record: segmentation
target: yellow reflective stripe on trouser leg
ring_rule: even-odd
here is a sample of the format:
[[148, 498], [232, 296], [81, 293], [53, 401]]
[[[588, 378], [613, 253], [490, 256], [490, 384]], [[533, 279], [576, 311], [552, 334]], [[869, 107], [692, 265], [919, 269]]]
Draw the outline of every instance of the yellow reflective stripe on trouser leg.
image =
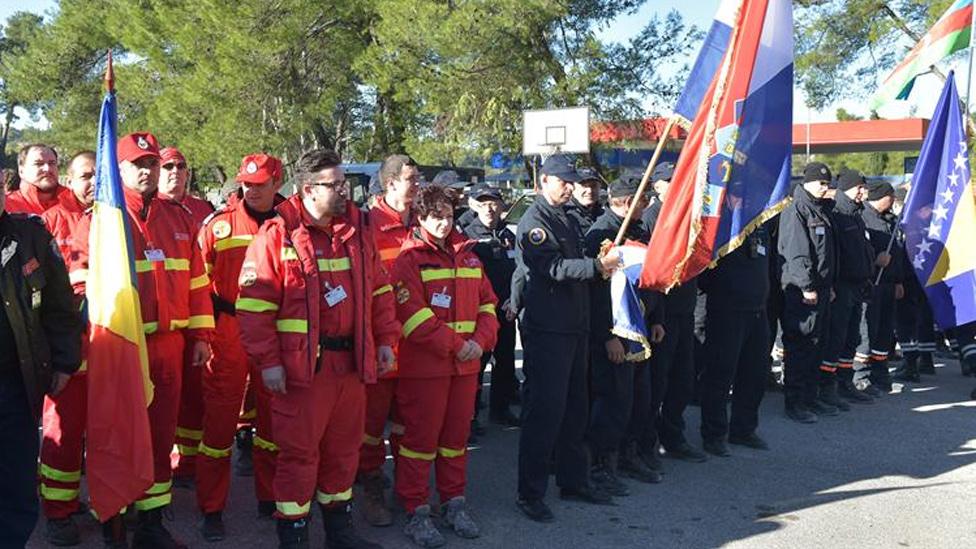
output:
[[136, 501], [134, 505], [137, 510], [142, 511], [146, 511], [169, 505], [172, 499], [171, 490], [172, 484], [171, 480], [166, 482], [154, 483], [145, 493], [145, 497]]
[[280, 514], [290, 518], [298, 518], [306, 515], [310, 512], [311, 503], [310, 501], [303, 504], [300, 504], [296, 502], [280, 502], [276, 502], [276, 509]]
[[408, 458], [423, 460], [428, 461], [433, 461], [436, 457], [436, 452], [427, 453], [414, 451], [407, 448], [400, 444], [399, 451], [399, 455]]
[[439, 447], [438, 452], [442, 457], [449, 458], [454, 458], [463, 456], [466, 452], [466, 448], [454, 449], [453, 448]]
[[40, 475], [43, 477], [60, 482], [65, 483], [80, 482], [81, 476], [81, 471], [65, 471], [59, 470], [40, 462]]
[[203, 435], [203, 431], [181, 427], [177, 427], [176, 432], [176, 436], [183, 438], [197, 441], [202, 439]]
[[219, 449], [210, 447], [201, 442], [199, 446], [199, 452], [204, 455], [211, 458], [216, 459], [226, 458], [230, 456], [232, 447], [228, 447], [224, 449]]
[[321, 504], [325, 505], [338, 502], [348, 501], [352, 499], [352, 489], [350, 488], [341, 492], [331, 494], [316, 490], [316, 500]]
[[40, 493], [43, 499], [51, 501], [72, 501], [78, 498], [80, 491], [79, 489], [66, 489], [47, 486], [44, 482], [40, 486]]
[[278, 452], [278, 446], [274, 443], [263, 438], [257, 435], [254, 435], [252, 441], [253, 446], [260, 449], [271, 452]]

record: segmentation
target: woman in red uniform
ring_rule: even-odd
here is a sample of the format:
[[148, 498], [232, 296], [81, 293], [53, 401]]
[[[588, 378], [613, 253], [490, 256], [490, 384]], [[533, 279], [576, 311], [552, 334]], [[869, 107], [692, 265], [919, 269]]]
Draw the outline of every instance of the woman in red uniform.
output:
[[454, 229], [452, 197], [446, 189], [430, 186], [420, 190], [414, 204], [419, 225], [405, 241], [393, 268], [398, 316], [403, 325], [403, 336], [399, 345], [400, 378], [396, 396], [405, 431], [398, 449], [395, 489], [409, 516], [404, 531], [413, 542], [423, 547], [439, 547], [446, 542], [431, 520], [428, 482], [431, 464], [435, 465], [436, 485], [444, 519], [460, 537], [473, 538], [479, 536], [479, 528], [467, 512], [464, 495], [466, 480], [466, 443], [474, 410], [480, 355], [494, 346], [498, 327], [495, 310], [496, 298], [479, 260], [472, 250], [475, 243]]

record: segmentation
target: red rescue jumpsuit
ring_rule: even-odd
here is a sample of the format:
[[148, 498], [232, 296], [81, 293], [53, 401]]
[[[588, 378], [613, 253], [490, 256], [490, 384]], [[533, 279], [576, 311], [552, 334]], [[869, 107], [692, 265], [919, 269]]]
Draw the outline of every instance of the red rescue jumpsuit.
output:
[[[390, 437], [391, 451], [395, 456], [396, 441], [403, 430], [396, 417], [395, 396], [398, 370], [394, 370], [380, 377], [377, 383], [367, 386], [366, 391], [367, 398], [366, 407], [365, 432], [359, 460], [358, 474], [363, 475], [377, 474], [381, 470], [386, 458], [386, 448], [384, 442], [384, 432], [388, 420], [392, 421]], [[395, 211], [381, 197], [373, 208], [369, 210], [369, 220], [374, 232], [376, 244], [384, 269], [389, 273], [409, 232], [409, 224], [404, 226], [399, 212]]]
[[477, 257], [472, 250], [475, 243], [454, 230], [448, 238], [445, 250], [434, 244], [423, 229], [417, 228], [404, 244], [393, 270], [398, 317], [403, 324], [403, 337], [399, 346], [399, 381], [396, 393], [399, 416], [405, 428], [398, 450], [395, 491], [408, 513], [413, 513], [417, 507], [428, 503], [430, 468], [432, 463], [436, 465], [436, 486], [442, 504], [464, 494], [466, 482], [466, 449], [477, 389], [480, 358], [459, 363], [456, 356], [467, 340], [473, 340], [486, 352], [493, 348], [497, 339], [496, 297]]
[[[207, 220], [198, 238], [202, 256], [211, 279], [211, 290], [215, 304], [216, 329], [213, 344], [213, 355], [203, 374], [204, 415], [203, 420], [203, 435], [197, 467], [196, 483], [197, 503], [204, 514], [225, 509], [230, 481], [230, 457], [249, 374], [254, 373], [244, 349], [235, 307], [239, 294], [238, 282], [247, 249], [259, 228], [259, 222], [247, 213], [242, 200], [228, 205]], [[255, 495], [259, 501], [274, 501], [272, 487], [276, 449], [271, 433], [270, 403], [271, 395], [260, 382], [250, 384], [256, 392], [259, 405], [253, 451], [255, 475]]]
[[23, 213], [39, 215], [58, 205], [65, 205], [69, 208], [73, 207], [71, 202], [77, 202], [70, 189], [63, 186], [59, 186], [53, 196], [43, 196], [33, 184], [22, 183], [19, 189], [7, 194], [4, 210], [10, 213]]
[[[45, 517], [49, 519], [64, 519], [77, 511], [87, 410], [87, 364], [83, 361], [81, 366], [58, 396], [45, 396], [42, 422], [43, 434], [40, 455], [40, 493]], [[48, 230], [53, 236], [63, 258], [70, 257], [72, 237], [80, 220], [85, 216], [86, 207], [70, 194], [70, 200], [65, 200], [48, 210], [42, 215]], [[87, 344], [83, 337], [83, 352]]]
[[[192, 365], [192, 346], [186, 346], [184, 351], [183, 370], [183, 380], [181, 389], [180, 404], [176, 434], [176, 445], [177, 451], [173, 456], [174, 476], [193, 478], [195, 471], [195, 458], [202, 435], [203, 421], [203, 398], [201, 385], [202, 368]], [[214, 209], [211, 203], [186, 193], [181, 203], [189, 210], [196, 228], [201, 227], [207, 217], [213, 213]]]
[[344, 504], [351, 499], [362, 437], [365, 402], [364, 383], [376, 382], [376, 346], [393, 346], [399, 334], [392, 298], [392, 291], [368, 227], [362, 221], [363, 215], [350, 201], [346, 215], [326, 229], [314, 228], [297, 195], [277, 207], [279, 217], [265, 223], [249, 247], [241, 273], [237, 310], [245, 349], [260, 370], [283, 365], [286, 374], [287, 394], [275, 394], [272, 401], [272, 424], [279, 450], [274, 482], [277, 517], [296, 520], [309, 514], [313, 493], [320, 505]]
[[[172, 471], [170, 455], [174, 442], [179, 404], [185, 336], [187, 345], [212, 339], [214, 323], [209, 292], [210, 282], [195, 244], [196, 227], [186, 207], [178, 203], [154, 197], [147, 201], [138, 193], [125, 187], [125, 200], [131, 226], [138, 288], [148, 354], [150, 378], [155, 387], [153, 400], [148, 409], [153, 449], [155, 482], [135, 504], [137, 510], [146, 511], [168, 505], [171, 501]], [[80, 221], [73, 239], [69, 273], [78, 294], [84, 294], [88, 265], [88, 239], [91, 215]]]

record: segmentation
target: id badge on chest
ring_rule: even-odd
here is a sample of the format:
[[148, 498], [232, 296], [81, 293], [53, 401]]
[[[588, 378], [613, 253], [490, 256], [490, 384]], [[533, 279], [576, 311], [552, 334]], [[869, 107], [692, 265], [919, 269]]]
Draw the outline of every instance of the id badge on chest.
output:
[[166, 258], [163, 250], [154, 248], [152, 249], [147, 249], [143, 252], [145, 256], [148, 261], [155, 262], [165, 261]]
[[446, 293], [446, 286], [442, 291], [438, 293], [434, 293], [431, 300], [431, 305], [435, 307], [445, 308], [450, 308], [451, 304], [452, 297]]
[[822, 225], [820, 226], [815, 227], [815, 234], [819, 236], [822, 236], [826, 234], [826, 230], [825, 226]]
[[344, 287], [341, 285], [334, 288], [328, 289], [324, 296], [329, 307], [333, 307], [343, 301], [348, 297]]

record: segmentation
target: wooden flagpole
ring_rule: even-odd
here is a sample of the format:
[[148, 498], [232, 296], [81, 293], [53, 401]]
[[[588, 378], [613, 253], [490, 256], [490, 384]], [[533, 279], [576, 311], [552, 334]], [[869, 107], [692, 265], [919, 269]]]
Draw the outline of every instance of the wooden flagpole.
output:
[[668, 121], [660, 138], [650, 161], [644, 173], [634, 199], [629, 206], [628, 211], [617, 234], [613, 244], [615, 246], [619, 246], [622, 242], [638, 202], [635, 198], [642, 195], [645, 191], [654, 168], [658, 161], [666, 143], [670, 139], [670, 134], [677, 121], [677, 117], [673, 115]]

